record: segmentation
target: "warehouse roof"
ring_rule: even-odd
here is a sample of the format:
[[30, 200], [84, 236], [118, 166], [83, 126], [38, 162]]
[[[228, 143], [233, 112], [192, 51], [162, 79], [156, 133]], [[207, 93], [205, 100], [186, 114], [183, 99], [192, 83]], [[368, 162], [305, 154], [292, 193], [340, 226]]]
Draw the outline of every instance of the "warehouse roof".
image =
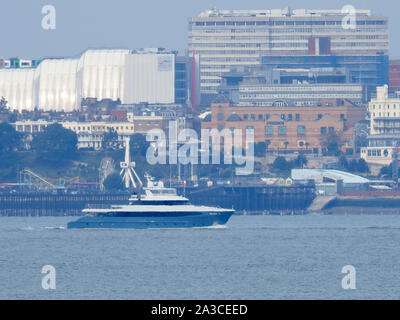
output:
[[297, 180], [315, 180], [316, 183], [322, 183], [325, 178], [336, 180], [343, 180], [343, 184], [362, 184], [370, 182], [365, 178], [348, 172], [336, 170], [326, 169], [292, 169], [291, 174], [292, 179]]

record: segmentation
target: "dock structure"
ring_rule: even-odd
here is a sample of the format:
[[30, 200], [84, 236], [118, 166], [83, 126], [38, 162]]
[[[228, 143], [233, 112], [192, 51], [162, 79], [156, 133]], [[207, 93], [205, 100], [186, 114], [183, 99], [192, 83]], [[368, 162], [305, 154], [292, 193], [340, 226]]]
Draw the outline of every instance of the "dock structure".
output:
[[127, 202], [130, 194], [126, 193], [109, 194], [105, 193], [81, 194], [63, 194], [41, 193], [19, 193], [15, 194], [0, 194], [0, 216], [61, 216], [82, 215], [81, 210], [89, 204], [101, 205], [106, 204], [121, 204]]
[[313, 185], [299, 186], [301, 185], [283, 186], [270, 186], [266, 185], [248, 186], [234, 185], [232, 186], [217, 186], [210, 188], [194, 190], [188, 190], [187, 195], [194, 204], [205, 204], [214, 206], [218, 206], [226, 208], [234, 208], [238, 214], [303, 214], [307, 208], [312, 202], [315, 196], [315, 190]]
[[[187, 196], [193, 204], [212, 206], [217, 206], [223, 208], [234, 208], [238, 214], [294, 214], [298, 213], [303, 214], [314, 198], [314, 186], [269, 186], [265, 185], [245, 185], [217, 186], [201, 188], [186, 188], [183, 190], [178, 188], [178, 192]], [[15, 216], [28, 216], [57, 215], [61, 216], [72, 215], [82, 215], [81, 210], [90, 205], [122, 204], [128, 201], [130, 193], [126, 192], [116, 193], [102, 193], [86, 193], [70, 194], [62, 193], [58, 194], [48, 193], [28, 193], [0, 194], [0, 215]]]

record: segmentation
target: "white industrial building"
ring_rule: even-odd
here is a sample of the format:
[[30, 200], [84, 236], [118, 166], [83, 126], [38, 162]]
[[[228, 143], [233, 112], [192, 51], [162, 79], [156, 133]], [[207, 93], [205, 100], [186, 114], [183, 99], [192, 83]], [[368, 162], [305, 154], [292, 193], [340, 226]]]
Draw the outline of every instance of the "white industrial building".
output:
[[8, 107], [12, 110], [32, 110], [37, 109], [47, 111], [71, 111], [80, 109], [81, 100], [85, 98], [120, 100], [122, 104], [152, 103], [161, 103], [165, 104], [174, 103], [175, 97], [175, 54], [156, 49], [149, 49], [141, 51], [119, 50], [86, 50], [79, 59], [44, 59], [37, 68], [0, 69], [0, 97], [4, 97], [8, 102]]
[[[35, 105], [39, 109], [46, 110], [63, 110], [69, 112], [77, 109], [77, 106], [80, 106], [80, 97], [77, 80], [77, 73], [78, 59], [49, 59], [42, 62], [36, 70], [34, 87]], [[8, 104], [12, 109], [14, 105], [9, 100]], [[24, 106], [18, 105], [16, 109], [20, 109]]]
[[28, 110], [33, 110], [35, 105], [35, 70], [31, 69], [0, 69], [0, 98], [3, 97], [8, 101], [8, 106], [10, 106], [12, 110], [16, 109], [21, 110], [23, 109]]

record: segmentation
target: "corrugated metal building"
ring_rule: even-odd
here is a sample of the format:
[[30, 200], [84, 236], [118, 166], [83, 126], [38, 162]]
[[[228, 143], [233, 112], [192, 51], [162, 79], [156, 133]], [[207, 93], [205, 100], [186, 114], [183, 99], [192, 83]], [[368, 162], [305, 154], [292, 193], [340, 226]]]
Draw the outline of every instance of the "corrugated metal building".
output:
[[148, 49], [141, 51], [119, 50], [86, 50], [79, 59], [44, 59], [37, 68], [22, 69], [18, 68], [0, 69], [0, 97], [4, 96], [8, 102], [8, 107], [12, 110], [34, 110], [35, 108], [46, 111], [71, 111], [80, 109], [81, 100], [85, 98], [119, 100], [123, 104], [147, 103], [151, 104], [160, 103], [166, 104], [175, 102], [175, 53], [157, 49]]

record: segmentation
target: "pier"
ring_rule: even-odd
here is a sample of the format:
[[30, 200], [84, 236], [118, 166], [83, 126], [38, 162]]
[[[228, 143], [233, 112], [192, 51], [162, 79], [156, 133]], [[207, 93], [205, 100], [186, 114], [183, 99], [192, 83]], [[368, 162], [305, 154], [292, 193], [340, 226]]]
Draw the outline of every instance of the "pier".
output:
[[85, 208], [88, 204], [121, 204], [126, 202], [129, 197], [129, 193], [108, 194], [104, 193], [84, 194], [62, 194], [40, 193], [19, 193], [15, 194], [0, 194], [0, 216], [51, 216], [82, 215], [81, 210]]
[[[198, 188], [178, 188], [178, 193], [186, 196], [193, 204], [200, 205], [216, 206], [224, 208], [234, 208], [237, 214], [303, 214], [314, 198], [314, 187], [310, 185], [306, 186], [276, 186], [256, 185], [252, 186], [236, 185], [230, 186], [218, 186]], [[75, 194], [63, 193], [59, 194], [47, 193], [26, 193], [0, 194], [0, 216], [61, 216], [82, 215], [81, 210], [90, 205], [124, 204], [128, 201], [130, 194], [125, 192], [123, 193], [79, 193]]]

